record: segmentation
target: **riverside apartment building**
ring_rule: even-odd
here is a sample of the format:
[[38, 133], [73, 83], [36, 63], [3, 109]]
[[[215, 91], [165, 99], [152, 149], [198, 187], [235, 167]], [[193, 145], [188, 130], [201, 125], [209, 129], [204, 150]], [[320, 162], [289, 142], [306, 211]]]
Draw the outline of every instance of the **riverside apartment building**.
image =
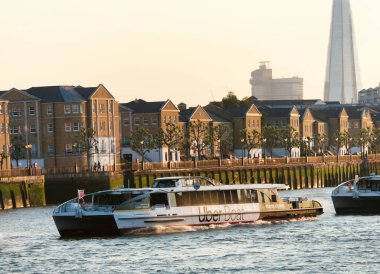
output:
[[[77, 166], [82, 167], [87, 167], [87, 155], [76, 146], [76, 137], [82, 127], [95, 129], [98, 146], [91, 154], [90, 164], [99, 163], [104, 167], [109, 168], [117, 166], [120, 158], [119, 139], [119, 106], [112, 94], [101, 84], [97, 87], [65, 86], [54, 86], [34, 87], [24, 90], [12, 89], [0, 93], [0, 99], [9, 101], [8, 111], [10, 117], [9, 121], [10, 143], [14, 137], [19, 136], [25, 144], [30, 144], [31, 161], [45, 168], [64, 168]], [[27, 159], [21, 159], [21, 166], [25, 166]]]

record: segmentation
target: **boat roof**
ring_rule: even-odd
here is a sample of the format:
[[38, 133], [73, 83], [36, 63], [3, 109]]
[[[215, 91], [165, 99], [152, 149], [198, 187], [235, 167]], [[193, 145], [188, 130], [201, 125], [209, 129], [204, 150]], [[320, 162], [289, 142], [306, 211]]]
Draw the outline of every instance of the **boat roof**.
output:
[[186, 186], [184, 187], [180, 186], [176, 187], [158, 188], [122, 188], [110, 190], [106, 190], [97, 192], [90, 194], [97, 194], [111, 192], [115, 194], [119, 194], [123, 192], [152, 192], [152, 193], [156, 192], [160, 193], [179, 192], [207, 191], [230, 190], [258, 189], [268, 189], [285, 190], [290, 188], [284, 184], [241, 184], [239, 185], [230, 185], [202, 186], [197, 190], [191, 186]]

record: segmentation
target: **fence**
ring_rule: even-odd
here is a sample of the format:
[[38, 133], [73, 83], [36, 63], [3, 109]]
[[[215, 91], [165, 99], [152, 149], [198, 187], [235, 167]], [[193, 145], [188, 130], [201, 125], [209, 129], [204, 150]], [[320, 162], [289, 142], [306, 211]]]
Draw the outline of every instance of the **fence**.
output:
[[[342, 162], [358, 162], [362, 160], [361, 155], [344, 155], [340, 156], [315, 156], [301, 157], [263, 158], [228, 159], [218, 160], [199, 160], [175, 162], [166, 162], [154, 163], [150, 162], [140, 163], [130, 163], [124, 166], [125, 169], [136, 170], [143, 170], [177, 169], [196, 168], [207, 168], [212, 167], [227, 166], [258, 165], [270, 165], [293, 164], [321, 163]], [[380, 154], [371, 154], [366, 156], [368, 160], [373, 160], [380, 159]]]
[[37, 168], [12, 168], [14, 169], [5, 170], [1, 170], [0, 173], [0, 178], [11, 177], [15, 177], [34, 176], [38, 176], [42, 175], [42, 173], [41, 169]]

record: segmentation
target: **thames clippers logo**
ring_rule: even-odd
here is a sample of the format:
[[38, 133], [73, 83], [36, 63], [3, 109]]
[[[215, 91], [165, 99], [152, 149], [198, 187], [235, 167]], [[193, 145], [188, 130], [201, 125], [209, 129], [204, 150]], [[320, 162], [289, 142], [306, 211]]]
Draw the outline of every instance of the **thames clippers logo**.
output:
[[206, 207], [208, 206], [202, 206], [204, 207], [199, 207], [199, 222], [203, 223], [206, 222], [223, 222], [240, 221], [244, 221], [243, 210], [244, 209], [233, 209], [231, 210], [229, 206], [224, 206], [224, 208], [222, 209], [218, 209], [212, 210], [208, 208]]

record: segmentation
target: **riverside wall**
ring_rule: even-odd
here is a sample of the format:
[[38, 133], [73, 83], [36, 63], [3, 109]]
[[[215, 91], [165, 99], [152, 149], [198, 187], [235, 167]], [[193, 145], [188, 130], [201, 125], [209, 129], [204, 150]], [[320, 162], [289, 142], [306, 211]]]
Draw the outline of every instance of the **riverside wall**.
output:
[[202, 168], [143, 170], [131, 171], [125, 172], [125, 186], [135, 187], [139, 188], [151, 185], [154, 179], [158, 177], [175, 176], [201, 176], [213, 178], [216, 181], [225, 184], [241, 184], [250, 183], [254, 184], [271, 183], [282, 183], [287, 185], [292, 189], [319, 188], [336, 186], [342, 181], [353, 179], [356, 174], [363, 176], [373, 173], [380, 174], [380, 160], [374, 160], [370, 161], [354, 161], [340, 162], [318, 163], [287, 164], [275, 165], [262, 165], [226, 166]]
[[119, 172], [85, 172], [83, 173], [70, 173], [62, 174], [46, 175], [45, 191], [46, 195], [46, 204], [59, 204], [73, 198], [77, 196], [77, 189], [84, 189], [86, 194], [102, 190], [120, 188], [118, 187], [123, 186], [123, 174]]
[[45, 180], [43, 175], [39, 176], [29, 176], [7, 177], [0, 177], [0, 210], [19, 208], [26, 207], [35, 207], [42, 206], [46, 205], [45, 194]]

